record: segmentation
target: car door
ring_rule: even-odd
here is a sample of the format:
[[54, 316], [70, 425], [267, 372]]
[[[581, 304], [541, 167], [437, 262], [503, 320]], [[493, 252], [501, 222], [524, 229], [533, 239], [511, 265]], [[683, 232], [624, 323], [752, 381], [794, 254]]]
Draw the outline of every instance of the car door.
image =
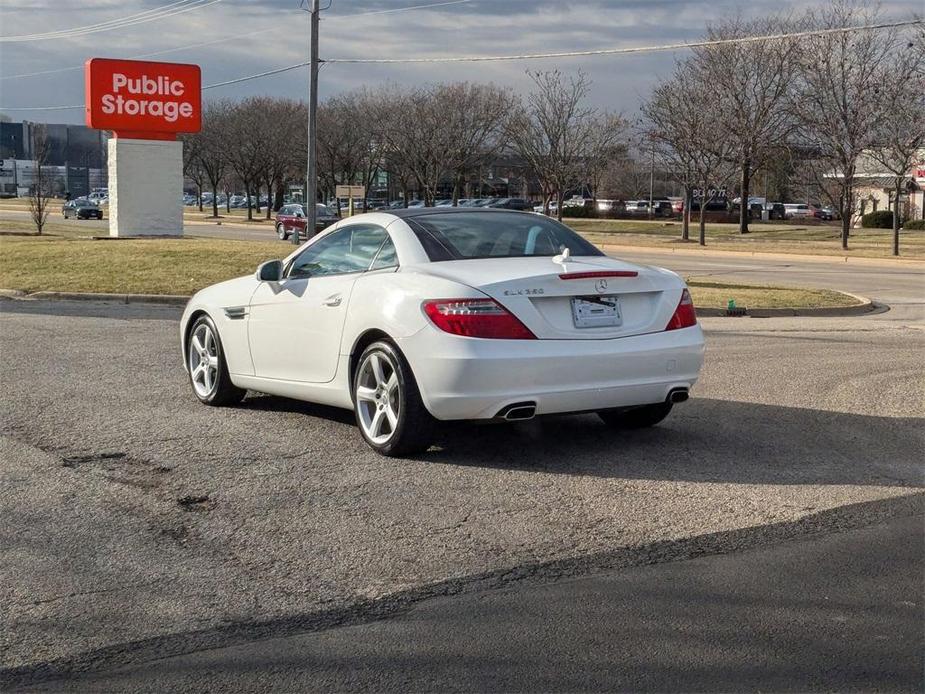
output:
[[327, 234], [310, 244], [290, 262], [280, 282], [261, 282], [251, 299], [248, 322], [248, 340], [256, 376], [289, 381], [325, 383], [334, 379], [339, 359], [341, 338], [352, 289], [357, 278], [369, 268], [379, 249], [389, 237], [384, 228], [370, 224], [352, 224]]

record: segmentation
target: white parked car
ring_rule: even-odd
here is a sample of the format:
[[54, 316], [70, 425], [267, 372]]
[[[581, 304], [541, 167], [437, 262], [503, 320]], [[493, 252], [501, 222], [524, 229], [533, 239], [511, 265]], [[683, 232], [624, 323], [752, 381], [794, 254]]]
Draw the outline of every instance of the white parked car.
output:
[[[557, 201], [553, 200], [549, 202], [548, 208], [550, 217], [557, 214], [558, 209], [558, 205]], [[543, 214], [544, 212], [544, 204], [540, 204], [533, 207], [533, 211], [536, 213]]]
[[809, 218], [813, 217], [813, 209], [810, 205], [803, 203], [784, 203], [785, 213], [786, 219], [797, 218]]
[[426, 449], [439, 422], [447, 420], [521, 420], [552, 413], [597, 412], [608, 425], [631, 428], [652, 426], [667, 416], [674, 403], [686, 400], [702, 366], [704, 341], [686, 285], [674, 272], [614, 260], [556, 220], [529, 213], [493, 209], [420, 208], [371, 213], [338, 222], [282, 260], [263, 262], [255, 274], [202, 289], [188, 302], [180, 325], [184, 361], [195, 396], [208, 405], [228, 405], [240, 401], [249, 390], [353, 409], [363, 438], [379, 453], [399, 456]]

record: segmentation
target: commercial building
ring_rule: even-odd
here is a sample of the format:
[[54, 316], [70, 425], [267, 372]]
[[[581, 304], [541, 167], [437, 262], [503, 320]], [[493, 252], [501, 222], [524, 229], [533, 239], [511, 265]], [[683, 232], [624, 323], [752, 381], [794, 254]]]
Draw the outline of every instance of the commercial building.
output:
[[44, 127], [48, 145], [48, 152], [44, 163], [52, 180], [52, 194], [59, 197], [79, 197], [89, 194], [94, 188], [107, 187], [107, 138], [104, 132], [81, 125], [53, 124], [39, 124], [25, 121], [21, 122], [0, 122], [0, 197], [12, 197], [28, 195], [32, 187], [35, 155], [34, 149], [35, 133], [38, 126]]
[[[892, 174], [868, 151], [859, 160], [856, 176], [857, 184], [855, 190], [857, 202], [857, 212], [860, 219], [865, 213], [881, 210], [893, 210], [896, 204], [896, 176]], [[902, 181], [902, 190], [898, 201], [901, 217], [908, 220], [925, 219], [925, 148], [919, 151], [919, 156]]]

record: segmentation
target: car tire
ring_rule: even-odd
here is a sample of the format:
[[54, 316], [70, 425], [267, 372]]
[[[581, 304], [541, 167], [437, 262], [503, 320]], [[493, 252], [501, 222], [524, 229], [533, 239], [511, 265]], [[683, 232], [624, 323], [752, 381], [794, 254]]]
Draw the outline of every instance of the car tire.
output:
[[431, 444], [436, 421], [424, 405], [416, 380], [407, 361], [395, 345], [389, 341], [383, 340], [369, 345], [360, 356], [353, 380], [352, 393], [357, 424], [364, 439], [371, 448], [381, 455], [392, 457], [401, 457], [425, 451]]
[[191, 386], [196, 397], [205, 404], [212, 406], [225, 406], [239, 403], [246, 394], [246, 390], [236, 387], [231, 381], [220, 338], [214, 323], [208, 315], [202, 315], [195, 322], [189, 332], [185, 358]]
[[626, 409], [614, 409], [597, 411], [599, 417], [606, 425], [623, 430], [647, 428], [656, 425], [666, 418], [672, 409], [672, 402], [666, 402], [647, 405]]
[[276, 228], [277, 234], [279, 239], [284, 241], [289, 238], [289, 234], [285, 228], [282, 224], [277, 224]]

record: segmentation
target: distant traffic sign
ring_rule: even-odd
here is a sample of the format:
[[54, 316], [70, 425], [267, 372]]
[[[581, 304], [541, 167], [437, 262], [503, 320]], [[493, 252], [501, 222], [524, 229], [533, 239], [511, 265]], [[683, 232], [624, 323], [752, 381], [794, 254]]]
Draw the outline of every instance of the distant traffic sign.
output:
[[335, 194], [337, 198], [361, 198], [365, 197], [365, 186], [343, 185], [337, 185], [336, 188]]

